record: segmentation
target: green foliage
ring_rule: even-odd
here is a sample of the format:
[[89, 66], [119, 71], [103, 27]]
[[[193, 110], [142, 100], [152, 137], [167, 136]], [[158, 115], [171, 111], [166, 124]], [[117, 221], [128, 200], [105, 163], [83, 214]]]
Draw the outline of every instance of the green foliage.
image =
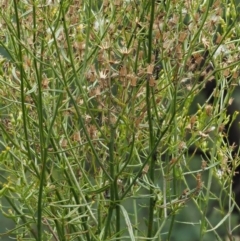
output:
[[[183, 240], [178, 227], [189, 231], [191, 238], [184, 236], [184, 240], [206, 240], [214, 237], [218, 240], [224, 240], [221, 235], [228, 234], [230, 239], [236, 226], [231, 214], [234, 204], [231, 186], [231, 179], [239, 160], [231, 155], [232, 148], [224, 142], [224, 126], [228, 121], [226, 110], [238, 78], [238, 46], [239, 30], [235, 5], [229, 1], [149, 1], [126, 1], [122, 0], [110, 1], [73, 0], [53, 1], [13, 1], [1, 0], [0, 21], [0, 48], [1, 54], [0, 66], [1, 150], [0, 157], [2, 214], [14, 222], [14, 228], [4, 231], [0, 236], [13, 236], [18, 240], [105, 240]], [[213, 94], [216, 98], [213, 104], [203, 102], [193, 114], [188, 113], [202, 89], [216, 77], [217, 87]], [[189, 149], [200, 149], [206, 154], [198, 161], [193, 154], [188, 154]], [[215, 69], [206, 70], [210, 63]], [[212, 214], [212, 205], [218, 205]], [[208, 51], [208, 56], [202, 57]]]

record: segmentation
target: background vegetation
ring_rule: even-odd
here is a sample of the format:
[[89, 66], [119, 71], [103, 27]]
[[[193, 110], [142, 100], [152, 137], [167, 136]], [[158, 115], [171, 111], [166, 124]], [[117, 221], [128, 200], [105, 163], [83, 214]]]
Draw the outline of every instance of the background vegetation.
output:
[[[0, 158], [1, 180], [1, 211], [6, 225], [1, 225], [1, 236], [5, 241], [10, 237], [19, 240], [105, 240], [218, 240], [233, 239], [233, 234], [238, 231], [237, 216], [231, 213], [235, 206], [231, 184], [235, 169], [239, 163], [238, 157], [232, 155], [233, 148], [224, 140], [228, 131], [224, 126], [230, 121], [225, 109], [232, 103], [232, 93], [239, 82], [239, 21], [237, 3], [233, 1], [168, 0], [164, 1], [134, 0], [97, 1], [87, 0], [48, 0], [30, 1], [2, 0], [0, 4], [0, 67], [1, 149]], [[216, 84], [215, 90], [205, 99], [201, 94], [210, 84]], [[201, 149], [202, 156], [194, 155]]]

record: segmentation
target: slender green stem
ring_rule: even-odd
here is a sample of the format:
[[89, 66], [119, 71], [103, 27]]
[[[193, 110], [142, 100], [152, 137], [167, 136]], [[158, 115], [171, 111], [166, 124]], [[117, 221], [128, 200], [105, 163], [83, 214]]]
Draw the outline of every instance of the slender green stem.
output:
[[[175, 86], [171, 89], [173, 89], [173, 96], [171, 112], [174, 113], [176, 113], [176, 107], [177, 103], [176, 102], [178, 90], [177, 92], [177, 86]], [[173, 195], [176, 196], [177, 192], [177, 178], [178, 178], [176, 174], [176, 168], [174, 165], [173, 170]], [[179, 141], [178, 138], [178, 134], [177, 132], [178, 128], [178, 124], [175, 115], [174, 119], [173, 124], [174, 122], [173, 132], [174, 130], [174, 143], [177, 143]], [[168, 240], [172, 239], [171, 238], [173, 228], [176, 215], [174, 213], [171, 218], [171, 221], [169, 229], [167, 241]], [[178, 151], [177, 147], [175, 151], [175, 156], [177, 156], [178, 152]]]
[[[44, 125], [45, 121], [44, 116], [44, 111], [42, 89], [42, 68], [43, 66], [40, 62], [39, 64], [35, 58], [34, 60], [34, 64], [37, 82], [38, 90], [37, 104], [38, 120], [39, 133], [40, 147], [40, 161], [42, 166], [40, 174], [39, 192], [38, 199], [38, 209], [37, 216], [38, 214], [37, 223], [38, 237], [38, 241], [42, 241], [42, 216], [43, 208], [42, 210], [43, 202], [43, 192], [46, 180], [45, 179], [46, 173], [47, 151], [47, 144], [44, 135]], [[38, 44], [37, 43], [37, 34], [39, 34], [41, 39], [40, 58], [42, 63], [43, 61], [44, 63], [44, 46], [45, 42], [43, 33], [38, 33], [37, 30], [37, 18], [38, 14], [37, 12], [36, 1], [34, 1], [32, 6], [33, 28], [34, 29], [33, 36], [34, 54], [37, 55]], [[42, 24], [43, 30], [45, 27], [45, 21], [43, 21]], [[45, 10], [43, 6], [42, 11], [44, 11]]]
[[[148, 81], [146, 83], [146, 98], [147, 110], [147, 114], [149, 129], [149, 152], [151, 153], [150, 160], [150, 175], [149, 173], [151, 183], [149, 196], [150, 196], [149, 210], [148, 225], [148, 238], [152, 238], [153, 232], [154, 226], [153, 228], [154, 212], [155, 203], [156, 201], [154, 195], [154, 190], [152, 186], [154, 183], [155, 164], [156, 162], [156, 152], [152, 152], [154, 145], [154, 136], [153, 129], [152, 116], [151, 95], [151, 91], [152, 87], [150, 85]], [[152, 42], [153, 32], [153, 26], [155, 13], [154, 8], [155, 10], [155, 0], [151, 0], [151, 7], [150, 20], [148, 38], [148, 64], [151, 65], [152, 53], [152, 48], [153, 40]]]
[[[25, 89], [24, 80], [24, 74], [23, 61], [22, 48], [21, 44], [18, 44], [18, 51], [17, 51], [19, 59], [17, 64], [19, 68], [20, 72], [21, 86], [21, 105], [23, 121], [23, 125], [25, 138], [26, 147], [28, 152], [28, 157], [30, 161], [31, 159], [31, 153], [29, 143], [27, 125], [27, 116], [25, 104], [25, 92], [24, 87]], [[19, 19], [18, 6], [17, 6], [18, 4], [16, 0], [14, 0], [14, 5], [16, 20], [17, 30], [17, 34], [18, 42], [21, 42], [21, 29]]]
[[[114, 180], [115, 178], [115, 169], [116, 161], [114, 158], [114, 153], [115, 133], [115, 128], [111, 123], [110, 125], [110, 133], [109, 146], [108, 144], [109, 150], [109, 166], [111, 178], [113, 181], [111, 182], [110, 187], [110, 207], [108, 213], [107, 220], [106, 218], [105, 228], [104, 239], [106, 239], [110, 229], [111, 219], [112, 219], [113, 211], [116, 207], [116, 199], [118, 196], [117, 191], [118, 193], [117, 180]], [[117, 237], [119, 237], [119, 233], [120, 225], [119, 221], [121, 220], [116, 220], [116, 229]], [[109, 109], [109, 121], [111, 116], [111, 111]], [[116, 218], [119, 218], [119, 213], [117, 212], [118, 217]]]

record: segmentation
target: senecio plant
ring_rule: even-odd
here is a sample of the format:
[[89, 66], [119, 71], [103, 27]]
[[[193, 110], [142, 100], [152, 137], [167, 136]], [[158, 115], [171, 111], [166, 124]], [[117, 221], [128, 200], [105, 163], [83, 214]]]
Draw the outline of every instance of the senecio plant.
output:
[[[231, 154], [233, 148], [224, 139], [228, 131], [224, 127], [229, 120], [225, 109], [231, 102], [231, 94], [238, 83], [239, 30], [236, 5], [233, 1], [143, 0], [97, 0], [0, 0], [0, 130], [0, 168], [1, 172], [0, 195], [2, 220], [11, 219], [11, 226], [5, 226], [1, 220], [2, 231], [0, 235], [4, 240], [13, 239], [20, 240], [55, 241], [166, 240], [206, 240], [210, 237], [216, 240], [225, 240], [226, 235], [231, 241], [234, 230], [238, 228], [231, 213], [235, 204], [231, 186], [231, 181], [239, 160]], [[207, 101], [196, 101], [196, 97], [214, 78], [217, 86]], [[199, 157], [194, 157], [198, 149], [204, 154]], [[182, 237], [179, 227], [186, 231]]]

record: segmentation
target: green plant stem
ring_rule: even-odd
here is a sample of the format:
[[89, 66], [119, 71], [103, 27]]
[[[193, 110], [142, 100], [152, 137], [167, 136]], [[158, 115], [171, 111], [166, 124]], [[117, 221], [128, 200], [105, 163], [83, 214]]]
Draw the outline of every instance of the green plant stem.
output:
[[[151, 88], [148, 81], [146, 81], [146, 98], [147, 110], [147, 114], [149, 129], [149, 152], [152, 153], [150, 157], [150, 166], [149, 171], [150, 171], [149, 175], [151, 183], [149, 196], [150, 196], [149, 210], [148, 225], [148, 238], [152, 238], [153, 232], [154, 226], [153, 228], [154, 212], [155, 204], [154, 189], [152, 186], [154, 183], [155, 164], [156, 160], [156, 153], [152, 152], [154, 144], [154, 136], [153, 129], [151, 103], [151, 94], [152, 86]], [[155, 0], [151, 0], [151, 15], [149, 27], [148, 40], [148, 65], [153, 64], [151, 63], [152, 53], [152, 47], [153, 27], [155, 12], [154, 10], [155, 6]]]
[[[109, 209], [108, 214], [105, 225], [104, 239], [106, 239], [110, 229], [110, 226], [113, 213], [113, 210], [116, 209], [117, 218], [116, 221], [116, 231], [117, 237], [119, 237], [120, 223], [119, 211], [117, 211], [116, 206], [116, 198], [118, 198], [118, 196], [117, 191], [118, 193], [117, 181], [115, 178], [115, 169], [116, 161], [114, 158], [114, 153], [115, 133], [115, 128], [111, 123], [110, 128], [110, 133], [109, 146], [108, 144], [109, 150], [109, 166], [111, 178], [114, 180], [110, 185], [110, 205]], [[109, 119], [110, 121], [111, 114], [109, 109]]]
[[[21, 86], [21, 104], [23, 124], [25, 139], [27, 141], [25, 141], [28, 153], [28, 157], [30, 161], [31, 159], [31, 154], [28, 137], [27, 122], [27, 117], [25, 105], [25, 98], [24, 87], [25, 89], [24, 82], [24, 74], [23, 61], [22, 48], [21, 44], [18, 44], [18, 53], [19, 61], [17, 64], [19, 68], [20, 72]], [[16, 19], [17, 30], [17, 34], [18, 42], [21, 42], [21, 34], [18, 9], [18, 4], [16, 0], [14, 0], [14, 7]]]
[[[38, 98], [39, 104], [38, 112], [39, 116], [39, 125], [40, 139], [41, 159], [43, 160], [42, 165], [42, 170], [40, 178], [38, 205], [38, 216], [37, 223], [38, 237], [38, 241], [42, 241], [42, 198], [45, 173], [46, 156], [44, 152], [44, 146], [43, 129], [42, 107], [41, 90], [41, 83], [38, 75], [37, 77], [38, 81], [39, 93], [39, 100]], [[27, 117], [25, 103], [24, 76], [23, 62], [22, 49], [21, 44], [18, 45], [19, 49], [18, 53], [19, 59], [19, 64], [21, 84], [21, 104], [22, 106], [23, 124], [25, 136], [25, 142], [27, 147], [29, 159], [31, 160], [31, 153], [28, 139], [27, 122]], [[16, 18], [17, 28], [18, 40], [20, 43], [21, 39], [21, 35], [17, 4], [16, 0], [14, 0], [14, 5]], [[34, 29], [35, 31], [36, 29], [36, 20], [35, 1], [33, 4], [33, 17], [34, 21], [33, 22]], [[35, 47], [35, 51], [36, 49], [36, 32], [34, 31], [33, 40]], [[37, 64], [35, 61], [35, 67], [37, 71]]]
[[[176, 104], [177, 96], [177, 86], [174, 85], [172, 89], [173, 89], [173, 96], [171, 112], [174, 113], [176, 113], [176, 108], [177, 102]], [[173, 195], [176, 196], [177, 194], [177, 186], [176, 188], [177, 182], [177, 178], [178, 178], [176, 174], [176, 168], [174, 165], [173, 170]], [[177, 132], [178, 128], [178, 124], [176, 119], [176, 115], [174, 118], [174, 125], [173, 129], [174, 133], [174, 143], [177, 143], [178, 141]], [[169, 229], [168, 236], [167, 240], [170, 240], [174, 224], [175, 218], [176, 217], [175, 213], [174, 213], [171, 218], [171, 221]], [[175, 154], [176, 157], [178, 152], [178, 147], [176, 147]]]
[[[41, 45], [40, 54], [41, 64], [40, 62], [39, 64], [35, 58], [34, 61], [34, 66], [37, 80], [38, 90], [37, 106], [38, 120], [39, 133], [40, 145], [40, 162], [42, 166], [40, 174], [39, 192], [38, 197], [38, 207], [37, 216], [38, 214], [37, 223], [38, 237], [38, 241], [42, 241], [42, 216], [43, 208], [42, 210], [43, 202], [43, 192], [46, 180], [45, 179], [46, 172], [47, 152], [47, 144], [44, 135], [44, 126], [45, 121], [43, 112], [44, 112], [43, 102], [42, 97], [42, 68], [43, 66], [41, 63], [44, 62], [43, 58], [44, 54], [44, 42], [45, 42], [43, 33], [40, 34], [41, 40]], [[36, 17], [39, 15], [37, 15], [36, 6], [37, 2], [35, 1], [34, 0], [32, 7], [33, 25], [34, 31], [33, 36], [34, 54], [37, 55], [37, 48], [38, 50], [37, 41], [37, 21]], [[45, 21], [42, 22], [43, 26], [45, 26]], [[44, 7], [43, 6], [42, 11], [44, 11]]]

